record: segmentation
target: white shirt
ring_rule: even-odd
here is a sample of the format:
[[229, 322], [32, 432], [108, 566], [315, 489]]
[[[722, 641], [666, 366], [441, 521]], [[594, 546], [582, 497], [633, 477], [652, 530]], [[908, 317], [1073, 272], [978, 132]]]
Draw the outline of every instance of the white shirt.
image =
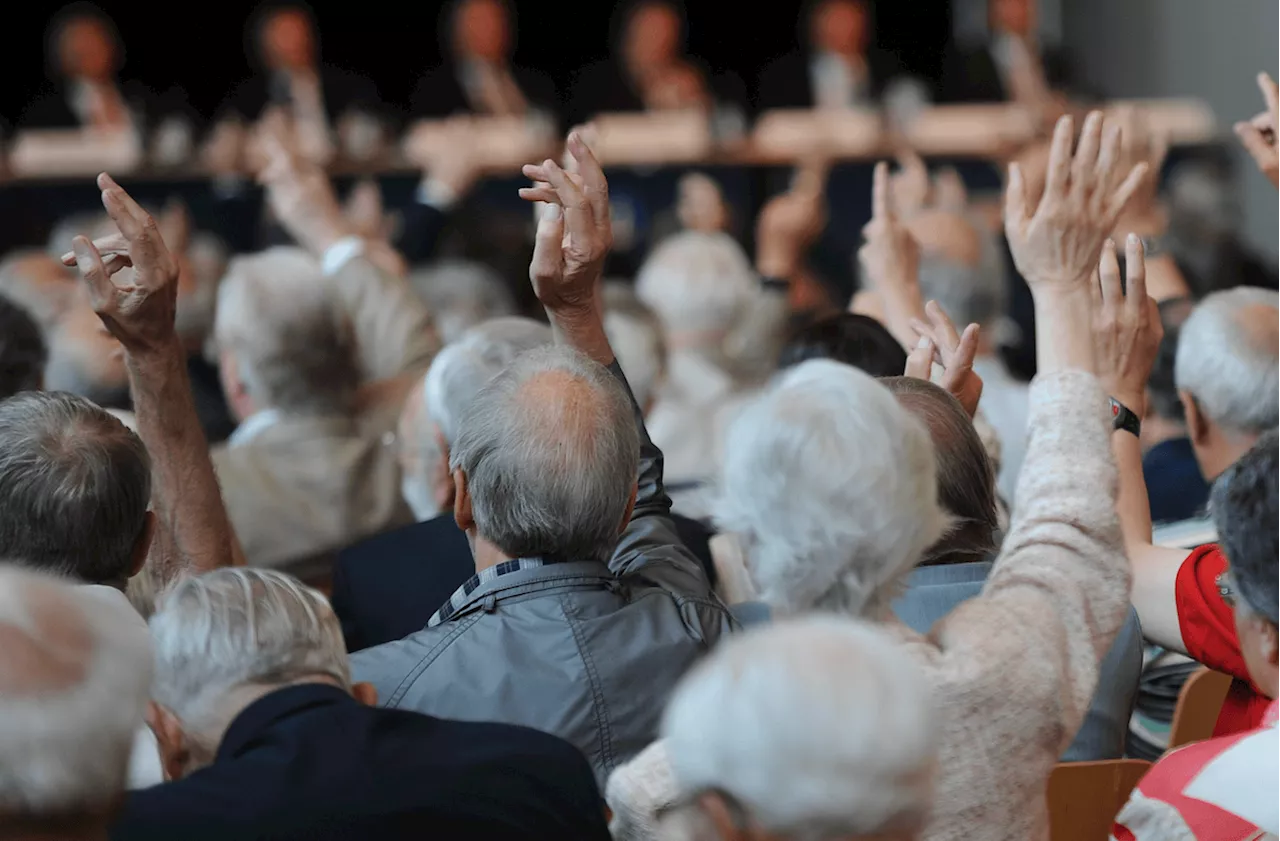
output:
[[976, 357], [973, 367], [984, 383], [980, 405], [983, 413], [1000, 438], [1001, 467], [996, 481], [999, 492], [1012, 511], [1016, 506], [1015, 495], [1018, 478], [1026, 451], [1029, 404], [1029, 386], [1013, 377], [997, 355]]
[[[86, 128], [112, 128], [118, 130], [125, 131], [134, 129], [133, 116], [115, 84], [92, 82], [82, 79], [78, 79], [72, 82], [69, 95], [70, 105], [82, 126]], [[115, 107], [117, 123], [111, 126], [102, 125], [106, 112]]]

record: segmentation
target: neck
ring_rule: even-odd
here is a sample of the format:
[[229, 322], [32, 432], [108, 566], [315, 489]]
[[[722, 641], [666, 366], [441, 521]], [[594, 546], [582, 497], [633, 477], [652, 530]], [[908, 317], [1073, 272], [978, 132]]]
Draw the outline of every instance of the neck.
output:
[[1212, 428], [1208, 434], [1208, 441], [1197, 448], [1197, 457], [1205, 480], [1211, 483], [1250, 449], [1258, 438], [1258, 433], [1242, 433], [1226, 431], [1219, 428]]
[[1185, 424], [1181, 422], [1165, 418], [1155, 414], [1149, 414], [1142, 420], [1141, 433], [1141, 445], [1144, 452], [1164, 442], [1187, 437], [1187, 430]]
[[477, 573], [483, 570], [512, 559], [512, 557], [487, 540], [478, 536], [473, 530], [468, 532], [469, 541], [472, 546], [475, 569]]

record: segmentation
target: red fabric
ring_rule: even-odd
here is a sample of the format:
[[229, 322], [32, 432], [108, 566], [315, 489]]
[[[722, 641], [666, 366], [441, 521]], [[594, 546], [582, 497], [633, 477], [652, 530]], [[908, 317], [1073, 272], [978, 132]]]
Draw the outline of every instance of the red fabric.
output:
[[1200, 662], [1235, 678], [1225, 699], [1214, 733], [1215, 738], [1254, 729], [1260, 725], [1271, 701], [1257, 691], [1250, 682], [1236, 630], [1233, 609], [1223, 600], [1216, 581], [1227, 567], [1226, 559], [1217, 544], [1208, 544], [1194, 549], [1183, 563], [1177, 575], [1175, 593], [1178, 617], [1183, 640], [1189, 655]]

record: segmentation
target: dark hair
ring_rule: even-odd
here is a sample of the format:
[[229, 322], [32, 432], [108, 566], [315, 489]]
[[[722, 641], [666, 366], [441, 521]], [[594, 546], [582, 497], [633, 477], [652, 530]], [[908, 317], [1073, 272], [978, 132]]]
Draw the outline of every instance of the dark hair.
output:
[[1175, 367], [1178, 339], [1181, 327], [1194, 308], [1194, 303], [1189, 297], [1165, 299], [1159, 303], [1159, 312], [1164, 332], [1148, 382], [1151, 411], [1160, 418], [1180, 422], [1184, 421], [1184, 410], [1178, 396], [1175, 378]]
[[815, 321], [793, 332], [780, 353], [779, 368], [787, 368], [810, 359], [832, 359], [858, 368], [875, 377], [901, 376], [906, 368], [907, 352], [878, 320], [864, 315], [849, 313], [841, 313]]
[[1280, 468], [1277, 447], [1277, 433], [1274, 429], [1263, 434], [1251, 449], [1225, 471], [1214, 483], [1210, 498], [1210, 511], [1219, 536], [1219, 543], [1230, 565], [1231, 577], [1239, 598], [1255, 613], [1266, 618], [1273, 624], [1280, 624], [1280, 607], [1277, 594], [1279, 559], [1277, 507], [1277, 475]]
[[37, 390], [41, 388], [44, 368], [47, 358], [47, 350], [39, 328], [31, 317], [23, 308], [0, 295], [0, 400], [22, 391]]
[[142, 441], [116, 418], [84, 398], [63, 392], [24, 392], [0, 402], [0, 557], [36, 569], [72, 577], [88, 583], [123, 584], [132, 571], [136, 546], [144, 530], [150, 494], [150, 460]]
[[995, 551], [998, 520], [994, 469], [970, 418], [956, 398], [941, 388], [924, 380], [908, 377], [889, 377], [881, 380], [905, 409], [924, 423], [934, 444], [938, 485], [938, 502], [955, 521], [938, 542], [925, 553], [924, 566], [988, 560]]

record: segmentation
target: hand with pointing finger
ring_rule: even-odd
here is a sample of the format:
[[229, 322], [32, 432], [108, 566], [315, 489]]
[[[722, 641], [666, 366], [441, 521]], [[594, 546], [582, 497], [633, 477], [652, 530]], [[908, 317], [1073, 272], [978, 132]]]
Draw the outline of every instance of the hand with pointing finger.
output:
[[1280, 148], [1278, 144], [1278, 131], [1280, 127], [1280, 89], [1267, 73], [1261, 73], [1256, 79], [1268, 109], [1249, 120], [1236, 123], [1233, 129], [1260, 169], [1274, 187], [1280, 187]]
[[912, 327], [919, 337], [916, 347], [908, 356], [906, 375], [927, 380], [931, 379], [932, 365], [935, 361], [943, 366], [943, 374], [939, 384], [958, 400], [971, 418], [976, 414], [983, 389], [983, 380], [972, 368], [980, 336], [980, 325], [970, 323], [961, 334], [946, 313], [936, 301], [929, 301], [925, 309], [928, 320], [912, 319]]
[[873, 213], [871, 221], [863, 228], [864, 243], [857, 253], [862, 272], [863, 288], [878, 293], [883, 307], [886, 326], [905, 347], [911, 347], [916, 340], [910, 329], [910, 319], [923, 313], [924, 309], [918, 280], [919, 246], [897, 213], [887, 163], [881, 162], [875, 166], [873, 181]]

